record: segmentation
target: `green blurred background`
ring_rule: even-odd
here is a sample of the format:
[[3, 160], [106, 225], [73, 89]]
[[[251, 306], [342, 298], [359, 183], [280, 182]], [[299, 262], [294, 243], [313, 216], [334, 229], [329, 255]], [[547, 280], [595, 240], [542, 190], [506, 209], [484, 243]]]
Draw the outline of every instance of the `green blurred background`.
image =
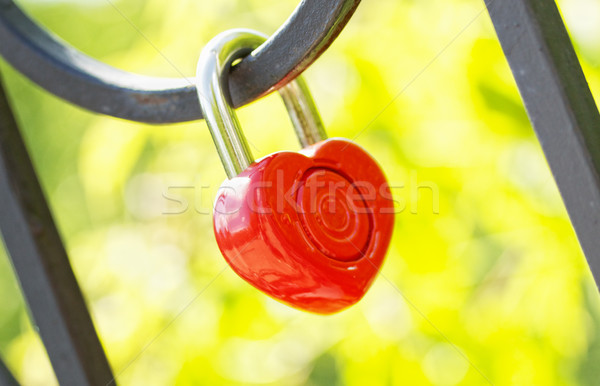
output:
[[[1, 61], [0, 66], [16, 113], [108, 356], [121, 385], [481, 385], [600, 385], [600, 298], [579, 247], [554, 182], [530, 125], [482, 0], [365, 0], [337, 41], [305, 74], [330, 135], [353, 138], [377, 158], [393, 186], [401, 210], [383, 273], [361, 303], [337, 315], [324, 317], [293, 310], [254, 290], [227, 267], [213, 239], [210, 202], [225, 176], [204, 122], [154, 127], [96, 115], [72, 106], [44, 92]], [[297, 0], [121, 0], [114, 3], [178, 69], [167, 62], [106, 0], [19, 0], [20, 4], [38, 21], [82, 51], [112, 65], [142, 74], [179, 77], [179, 71], [192, 77], [201, 47], [215, 34], [229, 28], [248, 27], [272, 34], [296, 6]], [[23, 385], [51, 385], [56, 383], [46, 353], [30, 321], [8, 259], [0, 247], [0, 352]], [[563, 0], [559, 3], [596, 100], [600, 100], [600, 0]], [[279, 150], [298, 147], [279, 96], [273, 95], [239, 110], [240, 119], [257, 157]], [[165, 193], [187, 199], [187, 211], [165, 198]]]

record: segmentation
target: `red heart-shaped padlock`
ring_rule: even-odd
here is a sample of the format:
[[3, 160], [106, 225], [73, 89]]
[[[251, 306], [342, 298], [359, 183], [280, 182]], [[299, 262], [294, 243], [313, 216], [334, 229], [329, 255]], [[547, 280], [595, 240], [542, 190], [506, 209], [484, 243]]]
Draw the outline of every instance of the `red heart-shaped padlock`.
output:
[[326, 314], [340, 311], [361, 299], [372, 283], [381, 266], [390, 241], [394, 221], [392, 196], [382, 171], [369, 154], [352, 142], [344, 139], [329, 139], [308, 147], [299, 152], [280, 152], [272, 154], [252, 164], [237, 176], [224, 182], [217, 196], [214, 211], [214, 229], [218, 245], [224, 257], [235, 272], [255, 287], [274, 298], [294, 307], [317, 313]]
[[203, 49], [198, 63], [197, 88], [201, 109], [229, 178], [222, 186], [217, 196], [214, 211], [214, 230], [220, 250], [231, 267], [252, 285], [278, 300], [304, 310], [325, 314], [339, 311], [359, 301], [370, 286], [382, 264], [391, 236], [394, 218], [393, 200], [384, 175], [374, 160], [362, 149], [349, 140], [328, 138], [307, 86], [300, 76], [279, 89], [303, 149], [299, 153], [287, 152], [275, 153], [255, 162], [236, 116], [220, 85], [227, 85], [227, 74], [232, 63], [265, 41], [265, 37], [250, 30], [230, 30], [216, 36]]

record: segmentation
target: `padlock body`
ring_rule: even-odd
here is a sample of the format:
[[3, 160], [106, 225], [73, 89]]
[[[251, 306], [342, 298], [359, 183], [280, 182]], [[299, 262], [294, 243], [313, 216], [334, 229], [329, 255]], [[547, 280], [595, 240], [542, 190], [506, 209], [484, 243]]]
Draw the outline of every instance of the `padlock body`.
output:
[[214, 229], [218, 245], [224, 257], [237, 274], [266, 294], [293, 307], [321, 314], [330, 314], [344, 309], [360, 300], [369, 288], [382, 264], [392, 235], [394, 220], [394, 208], [391, 193], [383, 172], [369, 154], [357, 145], [345, 139], [328, 139], [297, 152], [278, 152], [258, 160], [236, 177], [224, 182], [217, 195], [214, 208]]

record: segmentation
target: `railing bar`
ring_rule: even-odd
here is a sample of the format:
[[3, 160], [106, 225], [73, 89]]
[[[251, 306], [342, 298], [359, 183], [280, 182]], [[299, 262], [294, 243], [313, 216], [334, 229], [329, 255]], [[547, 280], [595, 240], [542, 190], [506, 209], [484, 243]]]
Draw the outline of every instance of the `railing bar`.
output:
[[[193, 79], [148, 77], [119, 70], [81, 53], [41, 27], [20, 10], [18, 3], [12, 0], [0, 0], [0, 55], [17, 70], [51, 93], [77, 105], [99, 113], [136, 121], [152, 123], [169, 123], [189, 121], [202, 118]], [[280, 88], [298, 76], [330, 46], [354, 13], [361, 0], [303, 0], [284, 24], [260, 47], [236, 66], [229, 77], [229, 92], [234, 106], [239, 107]], [[174, 64], [167, 60], [176, 73], [183, 74]], [[198, 15], [198, 22], [203, 24], [203, 15]], [[198, 54], [201, 47], [196, 45]]]
[[0, 359], [0, 386], [18, 386], [19, 384], [10, 371], [7, 367], [2, 359]]
[[105, 386], [114, 378], [87, 309], [84, 299], [73, 272], [63, 245], [11, 109], [0, 78], [0, 228], [7, 251], [32, 315], [48, 354], [60, 385], [92, 385]]
[[490, 16], [526, 107], [528, 114], [553, 174], [596, 283], [600, 282], [600, 116], [577, 57], [554, 0], [493, 0], [487, 3]]

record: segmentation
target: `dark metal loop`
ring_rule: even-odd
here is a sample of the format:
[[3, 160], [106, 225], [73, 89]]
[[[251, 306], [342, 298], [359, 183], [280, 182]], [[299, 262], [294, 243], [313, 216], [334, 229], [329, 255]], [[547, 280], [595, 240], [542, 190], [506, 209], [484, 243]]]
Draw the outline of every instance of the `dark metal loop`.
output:
[[[12, 0], [0, 0], [0, 54], [14, 67], [34, 82], [59, 97], [92, 111], [129, 120], [152, 123], [167, 123], [188, 121], [202, 118], [193, 79], [161, 78], [138, 75], [114, 68], [81, 53], [41, 28], [22, 12]], [[300, 74], [326, 50], [346, 24], [361, 0], [303, 0], [283, 26], [268, 40], [236, 66], [229, 77], [229, 88], [233, 107], [239, 107], [281, 87]]]

